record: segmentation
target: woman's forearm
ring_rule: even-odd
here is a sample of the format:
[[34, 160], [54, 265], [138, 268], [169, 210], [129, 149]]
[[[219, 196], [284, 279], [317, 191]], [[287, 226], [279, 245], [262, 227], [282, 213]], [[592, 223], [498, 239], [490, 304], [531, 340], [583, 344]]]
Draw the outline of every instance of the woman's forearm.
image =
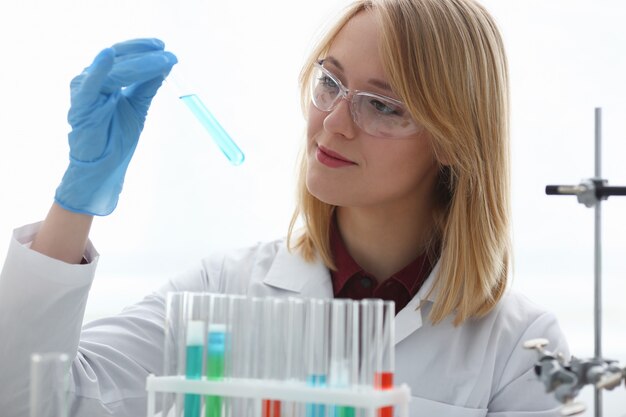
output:
[[68, 263], [77, 264], [81, 263], [87, 242], [91, 225], [94, 216], [76, 213], [66, 210], [54, 203], [51, 208], [40, 230], [32, 242], [31, 249], [50, 257]]

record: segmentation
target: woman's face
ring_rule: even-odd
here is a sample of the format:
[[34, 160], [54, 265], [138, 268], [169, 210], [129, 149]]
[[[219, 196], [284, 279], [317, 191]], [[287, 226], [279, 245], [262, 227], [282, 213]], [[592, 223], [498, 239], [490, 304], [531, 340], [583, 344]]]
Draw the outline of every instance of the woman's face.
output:
[[[437, 175], [438, 165], [435, 159], [429, 135], [422, 130], [408, 137], [396, 138], [383, 138], [374, 136], [364, 131], [353, 121], [348, 100], [342, 99], [331, 112], [320, 111], [312, 103], [309, 107], [307, 135], [307, 149], [308, 167], [306, 179], [307, 188], [315, 197], [328, 204], [344, 207], [390, 207], [421, 202], [431, 198]], [[362, 90], [400, 99], [390, 88], [378, 51], [379, 36], [376, 22], [371, 12], [361, 12], [351, 19], [344, 27], [333, 42], [323, 64], [349, 90]]]

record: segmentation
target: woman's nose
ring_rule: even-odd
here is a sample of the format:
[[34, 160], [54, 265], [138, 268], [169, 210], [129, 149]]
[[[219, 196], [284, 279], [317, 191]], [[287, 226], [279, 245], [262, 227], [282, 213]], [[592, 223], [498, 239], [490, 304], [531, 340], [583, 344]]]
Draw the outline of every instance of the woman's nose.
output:
[[323, 123], [324, 129], [331, 133], [339, 134], [349, 139], [354, 138], [358, 129], [353, 120], [352, 117], [350, 105], [350, 101], [348, 97], [342, 97], [336, 105], [334, 109], [326, 116]]

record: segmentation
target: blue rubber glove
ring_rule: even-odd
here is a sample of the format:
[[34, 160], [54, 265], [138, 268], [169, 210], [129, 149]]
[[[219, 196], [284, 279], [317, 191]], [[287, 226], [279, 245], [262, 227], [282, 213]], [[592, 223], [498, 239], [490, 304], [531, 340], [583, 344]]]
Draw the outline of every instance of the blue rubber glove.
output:
[[67, 118], [72, 128], [69, 134], [70, 162], [61, 183], [56, 191], [55, 200], [61, 207], [74, 212], [101, 216], [110, 214], [116, 207], [128, 165], [136, 147], [152, 99], [177, 60], [172, 53], [164, 51], [164, 43], [157, 39], [137, 39], [116, 44], [100, 52], [91, 65], [71, 81], [71, 107]]

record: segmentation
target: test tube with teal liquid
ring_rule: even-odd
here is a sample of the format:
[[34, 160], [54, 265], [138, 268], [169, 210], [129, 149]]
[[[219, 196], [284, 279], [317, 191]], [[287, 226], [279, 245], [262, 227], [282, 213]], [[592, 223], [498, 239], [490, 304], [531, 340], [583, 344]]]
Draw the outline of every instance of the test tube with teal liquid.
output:
[[[319, 388], [323, 388], [327, 386], [328, 362], [328, 351], [329, 307], [329, 301], [312, 299], [310, 302], [307, 318], [307, 325], [305, 337], [306, 341], [306, 347], [307, 385]], [[326, 405], [315, 403], [308, 403], [306, 406], [306, 417], [326, 417]]]
[[239, 165], [244, 162], [245, 157], [244, 154], [231, 137], [215, 117], [209, 110], [199, 96], [195, 93], [183, 88], [181, 83], [171, 75], [167, 79], [169, 85], [175, 89], [178, 97], [192, 113], [209, 134], [220, 150], [232, 165]]
[[[205, 330], [205, 325], [204, 321], [196, 320], [189, 320], [187, 327], [186, 350], [186, 367], [185, 375], [187, 379], [199, 380], [202, 376], [203, 356], [203, 337]], [[201, 407], [201, 396], [194, 394], [185, 394], [184, 403], [184, 417], [200, 417]]]

